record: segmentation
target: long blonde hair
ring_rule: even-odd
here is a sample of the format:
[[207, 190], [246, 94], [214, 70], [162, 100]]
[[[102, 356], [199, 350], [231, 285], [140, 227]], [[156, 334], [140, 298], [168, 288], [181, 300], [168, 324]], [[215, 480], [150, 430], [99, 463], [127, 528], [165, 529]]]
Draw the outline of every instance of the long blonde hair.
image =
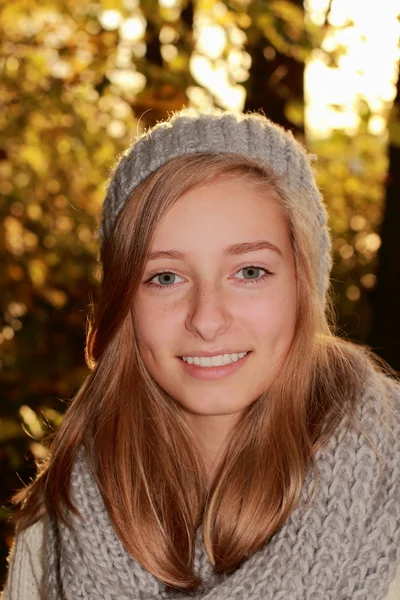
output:
[[[31, 484], [14, 494], [11, 501], [20, 506], [14, 517], [18, 533], [39, 519], [47, 512], [69, 524], [64, 507], [76, 511], [69, 497], [69, 483], [72, 466], [80, 445], [84, 446], [111, 519], [125, 547], [144, 568], [169, 586], [194, 591], [202, 581], [192, 571], [196, 530], [202, 524], [205, 547], [216, 573], [227, 572], [238, 567], [246, 557], [260, 549], [285, 522], [298, 503], [307, 465], [311, 462], [318, 477], [315, 453], [329, 439], [344, 416], [352, 417], [356, 403], [363, 389], [366, 367], [372, 365], [375, 370], [393, 374], [389, 367], [365, 346], [358, 346], [337, 336], [333, 322], [333, 301], [328, 293], [325, 307], [318, 296], [316, 277], [311, 265], [306, 226], [290, 208], [279, 178], [254, 159], [237, 155], [200, 153], [175, 158], [158, 169], [135, 189], [118, 218], [114, 232], [101, 248], [102, 280], [99, 300], [91, 317], [85, 353], [90, 372], [73, 399], [59, 428], [49, 441], [49, 458], [41, 463], [37, 462], [37, 477]], [[176, 200], [193, 186], [221, 177], [242, 176], [264, 193], [276, 197], [287, 220], [295, 259], [297, 286], [297, 319], [294, 338], [286, 360], [269, 389], [246, 409], [231, 433], [211, 485], [207, 485], [205, 469], [180, 405], [156, 384], [146, 369], [138, 349], [132, 300], [140, 282], [157, 225]]]

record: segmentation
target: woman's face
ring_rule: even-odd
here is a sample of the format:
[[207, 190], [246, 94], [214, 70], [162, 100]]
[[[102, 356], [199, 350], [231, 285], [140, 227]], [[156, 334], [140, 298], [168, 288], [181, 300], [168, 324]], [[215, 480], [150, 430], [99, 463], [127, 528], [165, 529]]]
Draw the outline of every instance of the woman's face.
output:
[[[195, 187], [183, 195], [167, 213], [158, 227], [150, 253], [165, 251], [181, 253], [180, 257], [166, 256], [148, 260], [134, 303], [137, 319], [140, 352], [147, 369], [158, 385], [179, 403], [192, 423], [200, 420], [209, 424], [218, 436], [218, 427], [240, 413], [257, 399], [268, 387], [290, 347], [294, 332], [296, 313], [296, 279], [293, 253], [286, 223], [275, 200], [256, 191], [249, 181], [230, 176]], [[226, 367], [189, 366], [180, 357], [200, 356], [203, 351], [217, 355], [243, 351], [249, 352], [245, 359]], [[244, 252], [245, 245], [265, 241], [265, 247]]]

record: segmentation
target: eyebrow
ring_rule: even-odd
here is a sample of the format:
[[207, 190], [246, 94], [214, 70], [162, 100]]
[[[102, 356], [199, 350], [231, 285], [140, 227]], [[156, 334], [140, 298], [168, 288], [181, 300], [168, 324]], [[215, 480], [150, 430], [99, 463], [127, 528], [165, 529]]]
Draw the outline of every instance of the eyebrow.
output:
[[[223, 254], [226, 256], [234, 256], [265, 249], [269, 250], [279, 255], [283, 258], [283, 255], [280, 249], [272, 243], [266, 240], [260, 240], [252, 242], [244, 242], [231, 245], [228, 246], [223, 249]], [[183, 260], [186, 256], [186, 254], [177, 250], [161, 250], [157, 251], [150, 252], [148, 259], [149, 261], [161, 258], [166, 258], [178, 260]]]

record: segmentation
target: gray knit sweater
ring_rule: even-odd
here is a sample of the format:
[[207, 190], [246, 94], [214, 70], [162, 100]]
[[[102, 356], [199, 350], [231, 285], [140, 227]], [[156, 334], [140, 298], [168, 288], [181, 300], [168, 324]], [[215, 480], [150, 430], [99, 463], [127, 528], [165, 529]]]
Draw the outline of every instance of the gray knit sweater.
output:
[[[365, 391], [359, 403], [358, 416], [383, 461], [384, 470], [381, 480], [379, 460], [364, 436], [343, 421], [331, 439], [317, 454], [320, 478], [317, 492], [307, 511], [302, 511], [312, 488], [313, 477], [311, 468], [307, 473], [300, 502], [285, 524], [261, 550], [246, 560], [239, 569], [227, 577], [214, 575], [204, 547], [200, 528], [196, 541], [195, 570], [203, 579], [203, 585], [194, 593], [176, 592], [167, 594], [163, 584], [142, 568], [127, 552], [114, 532], [99, 491], [89, 471], [83, 453], [75, 464], [72, 479], [72, 497], [85, 519], [85, 526], [78, 527], [72, 533], [60, 524], [60, 551], [47, 521], [37, 523], [19, 535], [10, 559], [8, 584], [2, 600], [127, 600], [168, 598], [172, 599], [219, 600], [259, 599], [288, 600], [400, 600], [400, 384], [371, 370], [366, 380]], [[385, 409], [381, 397], [391, 400], [391, 409]]]

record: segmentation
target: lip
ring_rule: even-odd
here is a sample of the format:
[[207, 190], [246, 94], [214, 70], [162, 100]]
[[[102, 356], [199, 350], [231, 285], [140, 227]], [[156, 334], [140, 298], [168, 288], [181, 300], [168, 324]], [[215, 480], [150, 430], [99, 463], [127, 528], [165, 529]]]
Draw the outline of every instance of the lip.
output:
[[226, 365], [211, 367], [202, 367], [194, 364], [190, 365], [181, 358], [177, 357], [185, 372], [192, 377], [206, 381], [214, 380], [223, 378], [235, 373], [246, 363], [252, 351], [249, 351], [243, 358], [239, 359], [235, 362]]
[[246, 350], [241, 350], [221, 349], [215, 349], [217, 350], [209, 351], [205, 351], [191, 352], [182, 354], [179, 358], [183, 356], [188, 357], [209, 357], [226, 354], [232, 354], [236, 353], [239, 354], [244, 351], [249, 352], [251, 351]]

